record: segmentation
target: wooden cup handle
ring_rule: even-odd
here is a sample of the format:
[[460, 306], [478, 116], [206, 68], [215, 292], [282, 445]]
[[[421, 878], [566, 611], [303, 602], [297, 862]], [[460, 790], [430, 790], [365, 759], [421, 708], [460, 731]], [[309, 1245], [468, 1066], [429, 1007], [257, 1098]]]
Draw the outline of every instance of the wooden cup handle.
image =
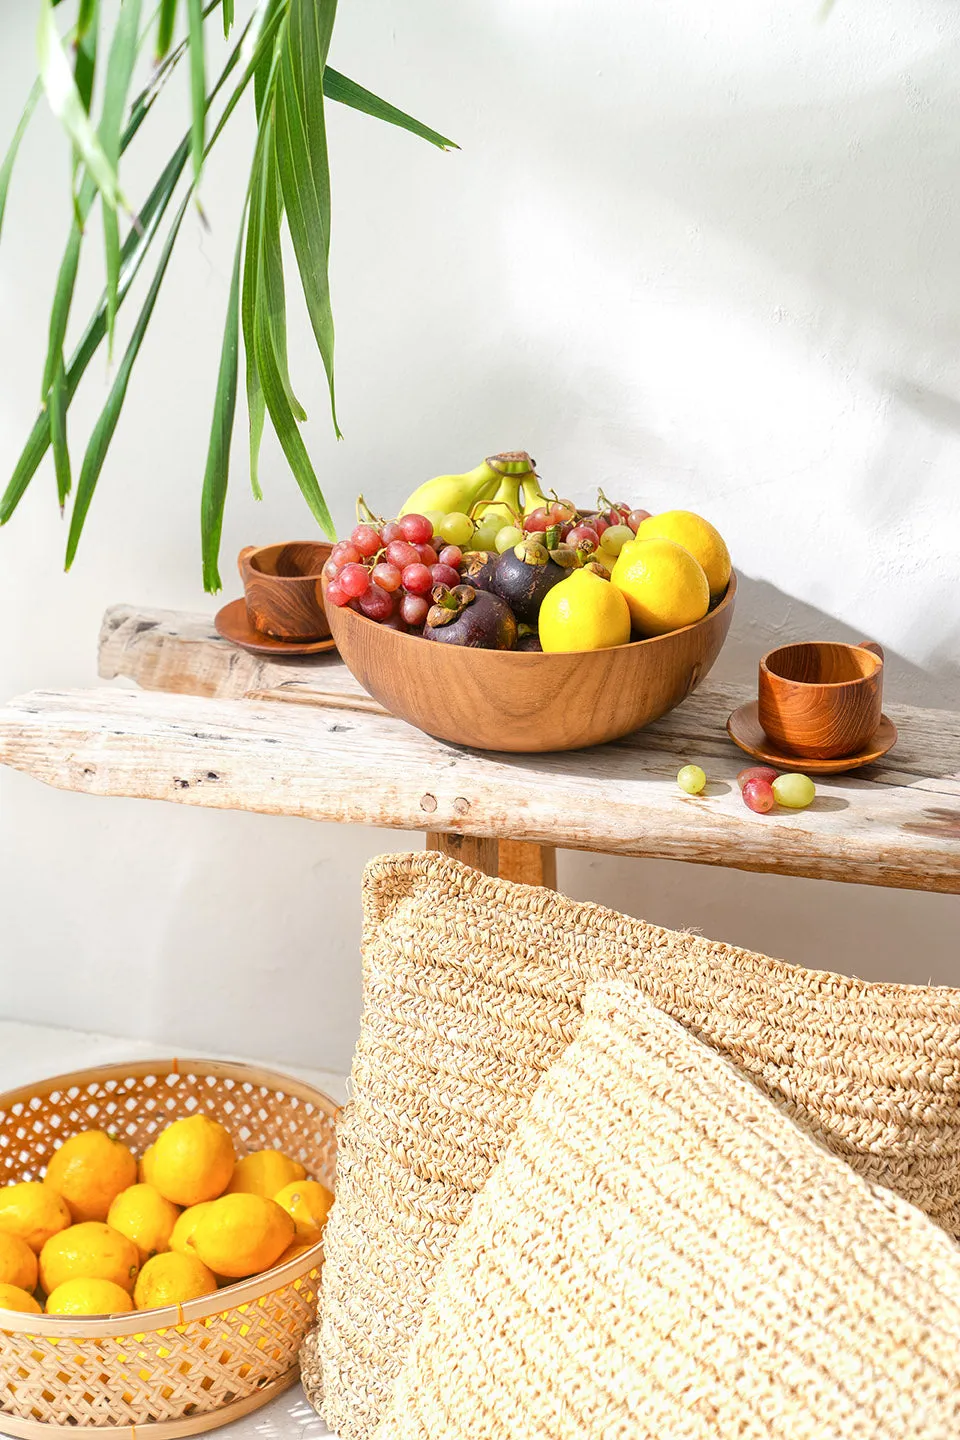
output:
[[251, 554], [253, 554], [258, 547], [253, 545], [249, 545], [242, 548], [238, 555], [238, 569], [242, 578], [244, 565]]
[[877, 656], [882, 662], [886, 660], [883, 649], [879, 643], [867, 640], [858, 641], [858, 647], [869, 651]]

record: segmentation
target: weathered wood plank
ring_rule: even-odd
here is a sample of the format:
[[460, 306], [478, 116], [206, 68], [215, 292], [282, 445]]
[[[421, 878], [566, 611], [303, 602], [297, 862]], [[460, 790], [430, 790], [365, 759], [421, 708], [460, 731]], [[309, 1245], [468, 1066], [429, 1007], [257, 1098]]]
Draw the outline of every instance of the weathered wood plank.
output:
[[687, 797], [677, 789], [674, 748], [621, 743], [564, 755], [482, 755], [436, 741], [391, 718], [354, 711], [105, 690], [32, 693], [0, 709], [0, 760], [55, 786], [98, 794], [157, 798], [199, 805], [534, 843], [906, 888], [960, 893], [960, 806], [955, 795], [930, 793], [909, 785], [880, 784], [863, 773], [822, 780], [817, 799], [808, 811], [755, 816], [743, 806], [735, 781], [741, 754], [730, 744], [710, 761], [711, 782], [703, 797]]

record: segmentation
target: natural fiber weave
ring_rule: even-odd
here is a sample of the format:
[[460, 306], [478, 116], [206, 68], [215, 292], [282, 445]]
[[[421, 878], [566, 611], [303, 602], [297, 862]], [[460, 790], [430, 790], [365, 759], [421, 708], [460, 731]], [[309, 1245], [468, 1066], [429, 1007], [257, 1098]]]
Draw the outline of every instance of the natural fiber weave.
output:
[[472, 1200], [502, 1153], [544, 1070], [559, 1057], [579, 1029], [583, 993], [590, 981], [629, 977], [659, 1006], [729, 1058], [804, 1127], [869, 1179], [894, 1188], [954, 1233], [960, 1228], [960, 993], [952, 990], [880, 985], [802, 969], [691, 935], [675, 933], [540, 889], [486, 877], [442, 856], [423, 854], [385, 856], [368, 866], [364, 880], [364, 1016], [353, 1068], [353, 1105], [342, 1127], [336, 1206], [325, 1231], [325, 1264], [317, 1339], [319, 1364], [303, 1356], [309, 1395], [342, 1440], [365, 1440], [382, 1414], [407, 1349], [417, 1331], [436, 1270]]
[[960, 1249], [918, 1210], [861, 1177], [810, 1139], [745, 1077], [626, 984], [590, 988], [581, 1035], [544, 1079], [510, 1146], [447, 1253], [424, 1319], [377, 1440], [688, 1440], [955, 1440], [960, 1430]]

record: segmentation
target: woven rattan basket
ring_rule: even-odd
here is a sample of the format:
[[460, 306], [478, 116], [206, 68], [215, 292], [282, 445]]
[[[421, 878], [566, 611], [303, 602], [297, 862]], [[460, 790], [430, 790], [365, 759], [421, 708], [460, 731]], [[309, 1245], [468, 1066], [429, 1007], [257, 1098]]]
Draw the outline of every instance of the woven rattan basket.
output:
[[[323, 1248], [319, 1245], [282, 1266], [180, 1306], [114, 1317], [77, 1319], [0, 1312], [0, 1434], [37, 1438], [74, 1434], [78, 1428], [137, 1427], [158, 1438], [197, 1434], [247, 1414], [297, 1381], [297, 1349], [314, 1319]], [[0, 1185], [40, 1177], [52, 1150], [79, 1130], [98, 1127], [114, 1132], [139, 1154], [172, 1119], [207, 1112], [229, 1129], [239, 1152], [278, 1147], [303, 1164], [309, 1175], [334, 1188], [336, 1104], [322, 1093], [294, 1079], [256, 1068], [208, 1060], [136, 1062], [78, 1072], [0, 1095]]]

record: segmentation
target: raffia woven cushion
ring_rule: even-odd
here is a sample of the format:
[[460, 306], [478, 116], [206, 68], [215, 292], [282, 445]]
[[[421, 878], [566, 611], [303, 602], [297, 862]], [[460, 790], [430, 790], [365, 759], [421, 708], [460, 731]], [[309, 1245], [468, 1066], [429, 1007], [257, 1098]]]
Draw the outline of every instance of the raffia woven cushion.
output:
[[327, 1226], [318, 1331], [303, 1346], [302, 1362], [307, 1393], [342, 1440], [365, 1440], [383, 1413], [407, 1349], [419, 1326], [435, 1273], [473, 1198], [495, 1166], [544, 1071], [561, 1055], [580, 1027], [584, 991], [590, 981], [628, 978], [662, 1008], [735, 1063], [793, 1118], [867, 1178], [894, 1188], [952, 1232], [960, 1231], [960, 997], [955, 990], [879, 985], [803, 969], [688, 934], [672, 932], [540, 889], [489, 878], [434, 853], [386, 856], [369, 864], [364, 876], [363, 1020], [352, 1072], [353, 1099], [340, 1128], [337, 1201]]
[[579, 1038], [547, 1074], [509, 1146], [450, 1248], [377, 1440], [759, 1440], [953, 1440], [960, 1432], [960, 1251], [941, 1229], [893, 1193], [866, 1181], [811, 1139], [734, 1067], [657, 1009], [630, 985], [592, 986]]

